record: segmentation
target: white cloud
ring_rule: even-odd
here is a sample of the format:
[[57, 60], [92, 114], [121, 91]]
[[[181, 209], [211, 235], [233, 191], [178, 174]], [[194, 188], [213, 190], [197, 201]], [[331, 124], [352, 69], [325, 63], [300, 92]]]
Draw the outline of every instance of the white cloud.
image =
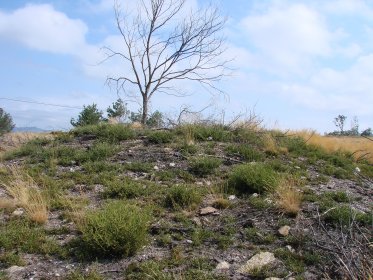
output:
[[281, 6], [275, 5], [271, 6], [264, 13], [256, 15], [251, 15], [243, 19], [241, 23], [242, 30], [247, 38], [247, 41], [257, 49], [257, 55], [260, 56], [264, 67], [280, 72], [284, 72], [289, 71], [293, 73], [301, 73], [304, 66], [308, 64], [313, 56], [326, 56], [330, 54], [332, 34], [328, 29], [323, 17], [315, 10], [303, 4], [296, 4]]
[[329, 0], [327, 1], [322, 1], [321, 4], [321, 8], [328, 13], [338, 15], [344, 16], [348, 15], [359, 16], [363, 16], [368, 18], [372, 18], [373, 14], [373, 10], [371, 5], [368, 4], [372, 2], [371, 1], [361, 0]]
[[9, 14], [0, 11], [0, 37], [18, 42], [36, 50], [67, 54], [74, 54], [86, 46], [85, 38], [88, 28], [84, 22], [78, 19], [72, 19], [68, 17], [63, 13], [56, 11], [50, 4], [43, 4], [41, 5], [28, 5]]

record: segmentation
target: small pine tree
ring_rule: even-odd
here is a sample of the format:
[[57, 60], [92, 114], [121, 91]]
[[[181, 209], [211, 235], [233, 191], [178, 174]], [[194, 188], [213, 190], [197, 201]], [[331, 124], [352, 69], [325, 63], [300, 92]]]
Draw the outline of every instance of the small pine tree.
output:
[[112, 104], [112, 107], [109, 106], [107, 109], [108, 117], [117, 119], [120, 122], [124, 122], [127, 118], [130, 112], [127, 108], [126, 105], [120, 97], [116, 102]]
[[81, 126], [90, 125], [94, 125], [106, 120], [103, 117], [103, 112], [97, 109], [97, 105], [93, 103], [92, 105], [84, 106], [82, 111], [79, 115], [77, 120], [76, 121], [73, 117], [70, 122], [74, 127]]
[[3, 134], [11, 131], [15, 126], [13, 122], [12, 118], [10, 114], [5, 112], [1, 107], [0, 110], [0, 135], [4, 135]]

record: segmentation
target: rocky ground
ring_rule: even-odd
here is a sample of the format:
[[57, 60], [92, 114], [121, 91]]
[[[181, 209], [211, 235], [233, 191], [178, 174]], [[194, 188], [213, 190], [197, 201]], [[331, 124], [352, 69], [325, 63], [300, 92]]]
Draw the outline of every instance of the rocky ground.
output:
[[[277, 149], [264, 144], [258, 144], [251, 138], [246, 141], [228, 140], [206, 133], [206, 138], [194, 136], [193, 144], [185, 145], [185, 135], [171, 131], [141, 132], [127, 140], [109, 141], [103, 156], [95, 156], [87, 160], [85, 155], [96, 149], [96, 144], [105, 142], [100, 136], [93, 133], [60, 134], [54, 140], [34, 141], [28, 147], [6, 155], [1, 164], [1, 175], [5, 183], [12, 178], [8, 168], [16, 166], [24, 168], [49, 198], [49, 216], [44, 225], [26, 225], [27, 231], [39, 230], [44, 238], [37, 239], [31, 247], [20, 237], [15, 239], [3, 237], [12, 234], [12, 225], [19, 221], [27, 220], [27, 211], [15, 202], [12, 207], [3, 205], [0, 214], [1, 229], [0, 246], [0, 279], [369, 279], [372, 262], [372, 227], [373, 167], [368, 163], [357, 163], [350, 159], [336, 157], [331, 160], [324, 156], [315, 156], [308, 151], [305, 155], [292, 151], [290, 144], [283, 140], [274, 137]], [[144, 208], [150, 208], [152, 215], [148, 230], [148, 242], [133, 255], [125, 257], [103, 257], [98, 254], [84, 259], [77, 253], [81, 234], [73, 215], [102, 207], [109, 199], [130, 201]], [[250, 192], [243, 194], [229, 187], [230, 174], [237, 165], [264, 162], [272, 167], [276, 173], [294, 177], [296, 190], [303, 195], [301, 208], [296, 214], [288, 213], [279, 207], [274, 194], [266, 192]], [[187, 206], [171, 207], [164, 204], [171, 187], [176, 185], [188, 185], [201, 196], [201, 200]], [[218, 159], [219, 166], [200, 173], [193, 164], [194, 160], [202, 157]], [[141, 187], [130, 194], [114, 192], [110, 186], [127, 179]], [[232, 145], [255, 147], [258, 154], [256, 161], [233, 149]], [[1, 201], [8, 201], [12, 199], [4, 185], [0, 190]], [[76, 156], [81, 151], [81, 156]]]

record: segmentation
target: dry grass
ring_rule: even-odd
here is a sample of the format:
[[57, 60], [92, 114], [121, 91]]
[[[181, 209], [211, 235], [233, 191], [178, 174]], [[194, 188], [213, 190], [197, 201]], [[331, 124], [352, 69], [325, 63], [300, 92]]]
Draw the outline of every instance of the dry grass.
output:
[[23, 173], [20, 169], [15, 167], [10, 168], [11, 175], [11, 179], [8, 183], [4, 184], [5, 188], [11, 197], [13, 197], [15, 204], [20, 207], [24, 208], [27, 215], [32, 221], [42, 224], [46, 222], [48, 218], [48, 210], [47, 203], [45, 199], [42, 195], [37, 185], [33, 179], [28, 175]]
[[297, 214], [300, 210], [303, 196], [301, 192], [296, 188], [297, 183], [295, 179], [290, 178], [286, 178], [281, 181], [275, 193], [275, 200], [279, 208], [286, 213], [291, 214]]
[[[343, 151], [351, 152], [356, 160], [366, 159], [373, 164], [373, 142], [363, 137], [354, 136], [342, 136], [338, 137], [334, 136], [323, 136], [311, 130], [301, 130], [299, 131], [293, 131], [288, 134], [299, 136], [306, 140], [308, 144], [320, 146], [328, 152]], [[373, 139], [372, 137], [369, 139]]]
[[37, 138], [44, 138], [51, 139], [54, 137], [53, 134], [49, 133], [43, 133], [21, 132], [11, 132], [1, 136], [0, 143], [0, 157], [3, 152], [11, 150], [17, 148], [25, 143]]
[[15, 201], [12, 199], [4, 198], [0, 198], [0, 209], [4, 209], [11, 210], [15, 209], [16, 207]]

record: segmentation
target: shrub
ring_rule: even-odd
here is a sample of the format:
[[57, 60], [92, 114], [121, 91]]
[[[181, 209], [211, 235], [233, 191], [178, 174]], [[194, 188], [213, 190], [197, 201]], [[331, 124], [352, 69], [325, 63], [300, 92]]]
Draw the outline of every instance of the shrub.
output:
[[0, 136], [5, 133], [10, 132], [14, 127], [15, 126], [13, 122], [12, 117], [1, 108], [0, 109]]
[[106, 257], [115, 257], [132, 256], [146, 243], [148, 226], [150, 216], [142, 209], [134, 205], [127, 204], [122, 201], [115, 201], [105, 205], [102, 209], [88, 212], [82, 222], [78, 226], [82, 234], [82, 244], [84, 251], [88, 254], [93, 254], [87, 257], [95, 257], [99, 256]]
[[205, 175], [212, 174], [215, 170], [215, 169], [219, 167], [222, 162], [221, 160], [216, 158], [210, 157], [198, 157], [190, 161], [190, 171], [195, 174], [199, 176], [203, 176]]
[[117, 198], [121, 199], [125, 198], [130, 199], [138, 197], [144, 194], [146, 190], [142, 184], [133, 180], [129, 178], [124, 178], [121, 180], [108, 181], [104, 183], [106, 187], [102, 195], [105, 198]]
[[125, 169], [130, 171], [137, 172], [142, 172], [147, 173], [153, 170], [153, 166], [151, 163], [143, 162], [133, 162], [129, 163], [126, 163], [124, 166]]
[[174, 136], [174, 134], [168, 131], [156, 131], [149, 134], [148, 137], [149, 142], [155, 144], [160, 144], [169, 143], [173, 140]]
[[261, 163], [254, 164], [245, 164], [237, 166], [233, 169], [229, 177], [229, 182], [228, 180], [229, 187], [234, 189], [238, 194], [255, 193], [253, 192], [259, 193], [270, 192], [274, 191], [278, 184], [279, 179], [277, 173], [273, 171], [271, 167], [265, 164]]
[[181, 209], [189, 208], [193, 208], [197, 206], [201, 201], [201, 196], [199, 192], [194, 188], [186, 185], [177, 185], [169, 189], [168, 193], [165, 198], [165, 206], [172, 209], [176, 209], [183, 208]]
[[249, 145], [245, 144], [240, 144], [242, 145], [231, 145], [226, 148], [226, 150], [229, 154], [233, 155], [237, 155], [236, 154], [240, 156], [244, 159], [248, 161], [259, 161], [263, 159], [264, 158], [263, 154], [256, 149]]
[[135, 133], [129, 126], [122, 124], [113, 124], [101, 123], [97, 125], [90, 125], [81, 127], [77, 127], [70, 132], [76, 136], [92, 135], [100, 140], [115, 143], [126, 140], [134, 138]]
[[19, 220], [10, 220], [7, 224], [0, 227], [0, 247], [6, 250], [15, 250], [28, 253], [54, 254], [60, 252], [61, 249], [59, 247], [53, 240], [47, 238], [45, 231], [41, 228], [23, 219]]
[[336, 206], [331, 208], [327, 210], [324, 216], [324, 220], [327, 222], [334, 224], [336, 226], [342, 225], [343, 226], [348, 226], [354, 221], [360, 224], [365, 225], [367, 226], [372, 224], [373, 220], [373, 215], [370, 213], [362, 213], [346, 205], [341, 205], [343, 206]]

